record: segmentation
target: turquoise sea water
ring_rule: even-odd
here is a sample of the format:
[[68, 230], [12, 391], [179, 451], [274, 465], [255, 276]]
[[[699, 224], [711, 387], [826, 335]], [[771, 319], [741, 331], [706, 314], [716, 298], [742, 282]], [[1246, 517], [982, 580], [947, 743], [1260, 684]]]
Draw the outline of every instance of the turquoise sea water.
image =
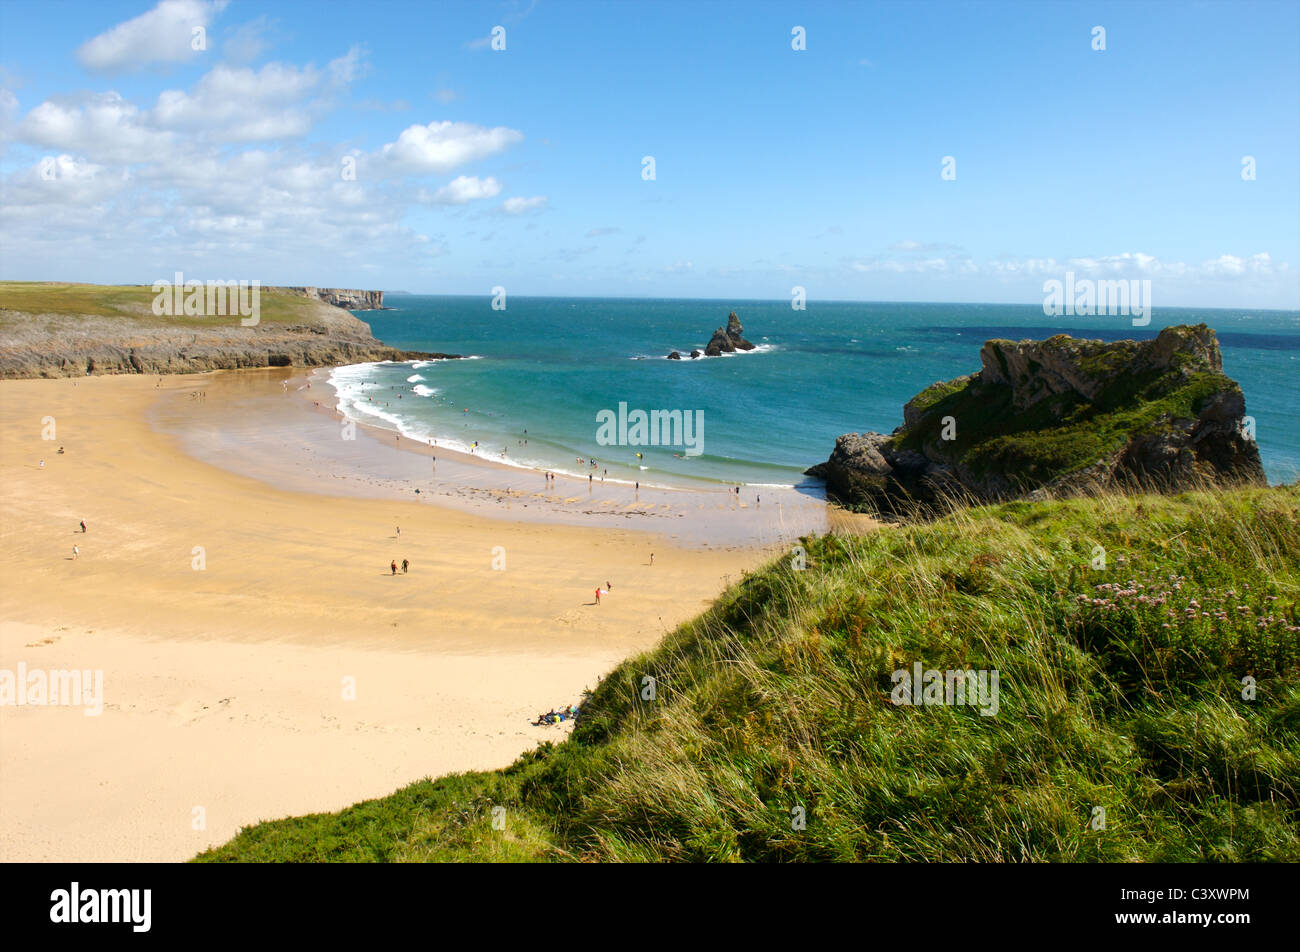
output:
[[[803, 469], [826, 458], [840, 433], [870, 430], [888, 432], [901, 422], [901, 406], [926, 385], [980, 369], [978, 350], [986, 338], [1041, 338], [1062, 332], [1105, 340], [1151, 337], [1168, 324], [1206, 322], [1218, 332], [1226, 372], [1242, 385], [1270, 482], [1294, 481], [1300, 473], [1300, 312], [1157, 308], [1148, 328], [1134, 328], [1127, 317], [1046, 317], [1038, 305], [810, 302], [806, 311], [793, 311], [788, 301], [509, 298], [506, 311], [491, 310], [489, 297], [388, 296], [389, 311], [357, 313], [383, 342], [406, 349], [470, 354], [480, 359], [429, 363], [360, 365], [333, 372], [342, 406], [350, 415], [453, 448], [473, 446], [488, 458], [557, 471], [588, 473], [576, 458], [599, 460], [596, 472], [649, 485], [723, 484], [789, 485], [799, 483]], [[597, 413], [618, 410], [620, 402], [632, 409], [700, 411], [704, 422], [700, 456], [685, 456], [685, 446], [600, 445]], [[734, 308], [757, 352], [711, 359], [667, 361], [668, 351], [701, 348]]]

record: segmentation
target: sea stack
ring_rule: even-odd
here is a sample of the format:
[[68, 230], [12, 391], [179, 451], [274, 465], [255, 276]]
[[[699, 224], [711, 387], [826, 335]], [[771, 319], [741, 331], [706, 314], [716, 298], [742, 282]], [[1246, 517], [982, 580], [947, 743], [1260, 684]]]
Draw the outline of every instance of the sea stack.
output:
[[705, 349], [705, 356], [719, 356], [723, 353], [733, 353], [738, 350], [746, 351], [755, 349], [755, 345], [743, 338], [743, 327], [736, 314], [733, 310], [729, 315], [726, 327], [718, 327]]

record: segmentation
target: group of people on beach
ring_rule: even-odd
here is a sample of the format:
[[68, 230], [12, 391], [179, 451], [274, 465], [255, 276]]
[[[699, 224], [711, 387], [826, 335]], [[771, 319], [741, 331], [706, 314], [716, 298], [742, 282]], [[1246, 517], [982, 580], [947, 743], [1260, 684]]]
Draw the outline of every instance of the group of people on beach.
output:
[[561, 723], [567, 720], [576, 720], [580, 712], [580, 707], [572, 704], [561, 707], [558, 711], [553, 708], [547, 713], [539, 714], [537, 719], [533, 722], [533, 726], [549, 726]]

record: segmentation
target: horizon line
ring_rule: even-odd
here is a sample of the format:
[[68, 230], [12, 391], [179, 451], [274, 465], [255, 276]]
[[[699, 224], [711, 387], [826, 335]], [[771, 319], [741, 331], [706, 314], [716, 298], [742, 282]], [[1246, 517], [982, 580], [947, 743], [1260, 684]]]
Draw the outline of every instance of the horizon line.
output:
[[[654, 295], [532, 294], [510, 293], [510, 297], [522, 299], [590, 300], [731, 301], [747, 303], [788, 303], [788, 297], [769, 298]], [[1041, 306], [1041, 302], [1005, 301], [868, 299], [846, 298], [811, 298], [806, 303], [816, 302], [838, 304], [892, 304], [989, 306], [996, 307], [1028, 307]], [[377, 288], [345, 288], [335, 285], [303, 284], [277, 284], [261, 284], [264, 288], [312, 287], [342, 290], [378, 291], [386, 295], [421, 297], [465, 298], [492, 297], [492, 292], [464, 293], [392, 290]], [[1294, 307], [1254, 307], [1242, 305], [1201, 305], [1175, 304], [1159, 306], [1158, 310], [1235, 310], [1300, 314], [1300, 302]], [[0, 285], [11, 283], [34, 284], [64, 284], [97, 287], [131, 287], [152, 288], [154, 282], [142, 283], [106, 284], [100, 282], [40, 279], [0, 278]], [[1082, 317], [1105, 317], [1110, 315], [1075, 315]]]

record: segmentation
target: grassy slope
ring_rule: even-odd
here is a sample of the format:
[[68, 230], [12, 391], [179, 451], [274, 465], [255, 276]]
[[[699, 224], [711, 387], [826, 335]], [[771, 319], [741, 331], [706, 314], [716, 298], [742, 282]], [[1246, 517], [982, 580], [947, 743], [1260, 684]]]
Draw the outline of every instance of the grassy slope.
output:
[[[199, 858], [208, 861], [647, 860], [1300, 860], [1300, 489], [1288, 487], [1217, 494], [1099, 498], [965, 510], [936, 522], [857, 537], [806, 539], [806, 571], [783, 559], [728, 589], [709, 611], [614, 671], [589, 699], [571, 740], [530, 753], [506, 770], [425, 781], [343, 811], [259, 824]], [[919, 660], [928, 668], [995, 668], [1001, 673], [1000, 711], [986, 718], [973, 707], [903, 707], [890, 704], [890, 672]], [[657, 700], [640, 700], [645, 674], [659, 679]], [[1242, 700], [1241, 678], [1257, 678], [1256, 700]], [[807, 809], [806, 830], [790, 828], [795, 805]], [[1107, 569], [1091, 569], [1095, 544], [1106, 548]], [[492, 829], [492, 807], [505, 806], [505, 830]], [[1097, 806], [1106, 810], [1105, 831], [1089, 828]]]
[[[0, 326], [17, 319], [13, 312], [31, 315], [55, 315], [75, 317], [110, 317], [134, 320], [143, 324], [182, 323], [188, 326], [227, 326], [231, 324], [231, 316], [200, 316], [156, 317], [150, 309], [155, 296], [151, 286], [115, 286], [87, 284], [26, 282], [0, 281]], [[314, 311], [321, 305], [305, 297], [262, 289], [259, 295], [261, 323], [315, 323]]]

